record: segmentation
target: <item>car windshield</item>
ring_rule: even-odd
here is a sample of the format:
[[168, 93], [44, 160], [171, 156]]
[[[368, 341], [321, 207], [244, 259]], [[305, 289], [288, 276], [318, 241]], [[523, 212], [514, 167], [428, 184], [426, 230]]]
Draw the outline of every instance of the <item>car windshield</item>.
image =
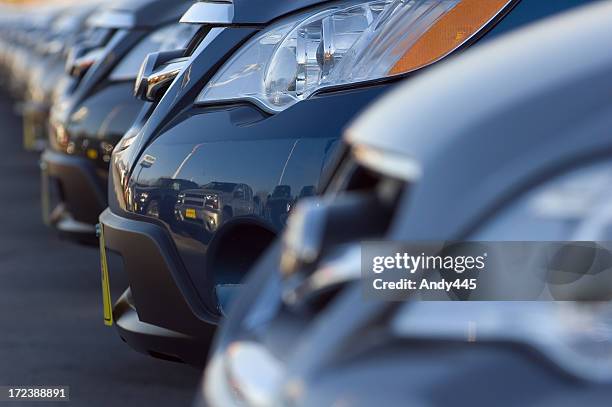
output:
[[275, 188], [272, 195], [274, 197], [290, 197], [290, 190], [291, 192], [290, 186], [282, 185], [275, 187]]
[[232, 192], [236, 186], [238, 184], [234, 183], [213, 182], [203, 186], [204, 189], [208, 189], [213, 190], [225, 192]]

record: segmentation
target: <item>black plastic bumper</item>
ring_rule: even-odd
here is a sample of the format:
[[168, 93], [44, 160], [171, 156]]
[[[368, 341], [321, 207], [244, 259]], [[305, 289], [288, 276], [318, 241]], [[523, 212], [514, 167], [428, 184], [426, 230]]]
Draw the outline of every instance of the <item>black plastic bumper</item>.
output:
[[105, 180], [97, 173], [96, 169], [86, 158], [71, 156], [46, 149], [42, 155], [41, 160], [42, 192], [41, 190], [43, 217], [46, 223], [68, 236], [77, 238], [90, 237], [95, 240], [95, 226], [98, 216], [106, 206], [106, 195]]
[[140, 321], [134, 304], [130, 288], [119, 298], [113, 309], [113, 316], [120, 338], [137, 351], [160, 359], [203, 366], [206, 361], [207, 349], [193, 337]]
[[[113, 315], [120, 335], [130, 346], [139, 351], [156, 357], [199, 365], [204, 363], [216, 326], [207, 322], [201, 318], [201, 304], [197, 303], [197, 295], [191, 282], [184, 279], [185, 273], [178, 272], [182, 266], [170, 238], [162, 227], [148, 222], [130, 219], [119, 216], [107, 209], [100, 215], [100, 224], [103, 229], [105, 248], [122, 256], [124, 269], [128, 276], [130, 288], [117, 302], [113, 310]], [[109, 273], [113, 279], [113, 269]]]

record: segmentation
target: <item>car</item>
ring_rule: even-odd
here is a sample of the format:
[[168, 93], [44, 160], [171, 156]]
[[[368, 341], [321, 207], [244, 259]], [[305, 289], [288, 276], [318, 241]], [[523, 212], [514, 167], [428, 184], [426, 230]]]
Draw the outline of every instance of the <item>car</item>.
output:
[[56, 93], [62, 92], [58, 88], [68, 87], [71, 78], [64, 75], [67, 56], [70, 49], [91, 38], [93, 34], [87, 24], [87, 19], [100, 7], [95, 3], [87, 3], [84, 5], [71, 7], [62, 11], [53, 22], [50, 28], [51, 33], [46, 41], [37, 45], [41, 55], [32, 65], [27, 81], [24, 101], [21, 111], [23, 118], [23, 145], [26, 150], [37, 151], [42, 151], [45, 145], [47, 124], [49, 117], [49, 111]]
[[[345, 131], [343, 157], [327, 182], [323, 196], [300, 202], [291, 216], [282, 240], [271, 248], [253, 270], [218, 333], [202, 383], [197, 406], [365, 406], [444, 405], [608, 405], [612, 390], [610, 317], [609, 252], [612, 185], [612, 111], [611, 90], [612, 55], [607, 51], [612, 30], [608, 17], [612, 12], [612, 2], [599, 2], [543, 21], [472, 50], [397, 88], [367, 109]], [[488, 284], [464, 297], [456, 293], [435, 297], [435, 301], [409, 293], [401, 301], [369, 296], [369, 249], [374, 239], [392, 248], [398, 243], [414, 250], [426, 243], [461, 243], [466, 247], [483, 244], [511, 254], [501, 263], [491, 250], [485, 272], [468, 275]], [[577, 252], [588, 264], [583, 270], [567, 256], [560, 264], [563, 280], [554, 279], [554, 267], [539, 275], [539, 263], [529, 263], [525, 248], [560, 246], [589, 249]], [[520, 290], [520, 282], [529, 281], [528, 290]], [[544, 291], [533, 283], [546, 283]]]
[[67, 10], [64, 6], [36, 6], [36, 13], [32, 16], [24, 9], [16, 8], [11, 11], [2, 32], [2, 41], [0, 48], [2, 67], [8, 80], [4, 84], [8, 91], [16, 100], [21, 101], [27, 97], [27, 83], [34, 69], [45, 57], [48, 51], [57, 45], [53, 40], [59, 28], [57, 23], [61, 21]]
[[[201, 349], [209, 342], [212, 331], [235, 296], [247, 271], [281, 231], [299, 195], [314, 195], [339, 158], [340, 132], [354, 115], [401, 80], [419, 73], [438, 60], [546, 15], [581, 2], [510, 1], [479, 3], [470, 1], [398, 2], [394, 1], [354, 2], [307, 1], [281, 2], [236, 0], [231, 3], [197, 2], [182, 18], [183, 22], [212, 27], [187, 61], [166, 63], [155, 54], [144, 62], [135, 87], [139, 97], [157, 94], [158, 102], [146, 108], [112, 153], [109, 186], [109, 208], [100, 215], [101, 257], [104, 265], [107, 250], [123, 258], [123, 270], [104, 270], [112, 280], [112, 274], [125, 272], [131, 285], [119, 299], [106, 297], [105, 321], [116, 326], [122, 339], [138, 351], [180, 361], [202, 363]], [[251, 188], [253, 199], [244, 215], [219, 207], [222, 220], [207, 215], [207, 184], [243, 184]], [[169, 200], [148, 210], [138, 201], [142, 190], [154, 190]], [[170, 71], [174, 80], [160, 98], [156, 86]], [[186, 191], [168, 179], [198, 184]], [[201, 197], [187, 205], [181, 203], [187, 193]], [[474, 17], [467, 29], [453, 24]], [[400, 31], [408, 35], [406, 41], [393, 42], [401, 37]]]
[[3, 11], [4, 20], [0, 25], [0, 68], [3, 74], [2, 85], [16, 102], [15, 109], [24, 117], [24, 147], [28, 150], [40, 149], [42, 128], [47, 116], [49, 107], [56, 89], [64, 86], [65, 81], [62, 77], [67, 51], [72, 47], [82, 41], [90, 38], [90, 30], [86, 23], [87, 18], [99, 8], [97, 1], [88, 1], [69, 7], [62, 5], [36, 5], [10, 8]]
[[[178, 222], [195, 222], [196, 232], [203, 228], [211, 232], [215, 230], [234, 216], [242, 216], [253, 215], [258, 212], [257, 199], [253, 195], [252, 189], [246, 184], [223, 182], [213, 182], [200, 186], [196, 184], [196, 188], [182, 190], [175, 201], [174, 209]], [[143, 213], [151, 212], [146, 209]]]
[[144, 103], [140, 100], [133, 98], [133, 82], [137, 75], [142, 60], [147, 53], [185, 47], [194, 33], [191, 27], [178, 24], [178, 19], [190, 5], [191, 1], [153, 0], [125, 0], [111, 3], [90, 18], [88, 24], [93, 30], [90, 38], [72, 49], [67, 62], [67, 70], [72, 80], [68, 79], [65, 86], [58, 90], [50, 113], [48, 137], [48, 145], [42, 154], [41, 161], [43, 220], [63, 237], [86, 243], [96, 243], [95, 228], [98, 216], [106, 206], [106, 189], [111, 152], [118, 141], [129, 128]]

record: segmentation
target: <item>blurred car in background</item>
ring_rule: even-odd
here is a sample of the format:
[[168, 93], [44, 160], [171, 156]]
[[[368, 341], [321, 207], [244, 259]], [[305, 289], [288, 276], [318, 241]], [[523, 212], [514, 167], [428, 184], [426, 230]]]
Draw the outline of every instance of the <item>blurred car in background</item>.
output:
[[4, 84], [17, 100], [22, 100], [26, 98], [27, 84], [34, 65], [42, 59], [52, 40], [55, 28], [54, 23], [60, 19], [65, 8], [55, 5], [37, 7], [37, 13], [31, 13], [26, 9], [14, 8], [2, 28], [0, 44], [0, 59], [6, 80]]
[[87, 20], [90, 15], [100, 8], [98, 4], [92, 3], [64, 8], [54, 20], [50, 28], [50, 32], [45, 41], [37, 43], [37, 52], [40, 56], [37, 61], [32, 61], [25, 87], [25, 95], [21, 113], [23, 117], [23, 145], [26, 150], [42, 151], [46, 143], [47, 129], [50, 109], [56, 95], [65, 92], [65, 88], [71, 85], [71, 79], [65, 75], [65, 70], [68, 54], [75, 46], [87, 41], [96, 41], [96, 28], [88, 25]]
[[12, 92], [18, 103], [16, 107], [23, 117], [23, 143], [26, 150], [42, 150], [46, 142], [46, 130], [48, 126], [49, 109], [56, 97], [74, 88], [79, 80], [64, 74], [65, 66], [73, 49], [87, 43], [90, 47], [105, 39], [105, 30], [92, 24], [93, 17], [89, 18], [94, 13], [102, 12], [104, 6], [98, 1], [88, 1], [75, 5], [32, 5], [21, 7], [4, 7], [4, 23], [0, 22], [0, 70], [3, 74], [3, 86]]
[[[584, 2], [498, 1], [313, 1], [281, 2], [237, 0], [233, 2], [198, 2], [180, 20], [202, 26], [200, 43], [186, 62], [170, 62], [156, 54], [146, 59], [136, 84], [136, 94], [145, 99], [157, 94], [158, 102], [144, 111], [113, 152], [109, 188], [109, 208], [100, 217], [102, 233], [102, 260], [108, 249], [120, 255], [131, 285], [115, 305], [113, 316], [121, 337], [137, 350], [174, 360], [202, 361], [201, 347], [208, 341], [212, 327], [221, 317], [239, 288], [244, 275], [281, 229], [299, 197], [313, 195], [334, 165], [342, 129], [354, 115], [396, 83], [452, 53], [484, 41], [516, 27]], [[232, 200], [210, 190], [209, 185], [245, 185], [242, 191], [232, 190]], [[168, 78], [175, 79], [160, 100], [155, 88]], [[106, 309], [107, 323], [111, 323], [110, 310]]]
[[[612, 392], [610, 303], [576, 303], [581, 293], [564, 297], [566, 302], [527, 302], [385, 301], [363, 298], [361, 242], [374, 239], [392, 242], [457, 241], [610, 241], [612, 184], [612, 53], [608, 52], [611, 29], [612, 2], [606, 1], [552, 18], [471, 51], [398, 88], [361, 114], [346, 132], [342, 156], [321, 197], [301, 202], [291, 216], [281, 244], [275, 244], [253, 271], [220, 330], [202, 384], [199, 406], [371, 406], [381, 402], [386, 406], [423, 405], [608, 405]], [[502, 280], [489, 285], [499, 296], [507, 292], [511, 280]], [[612, 288], [603, 288], [604, 298], [612, 299]]]
[[133, 84], [143, 59], [148, 53], [186, 47], [194, 33], [192, 26], [178, 25], [178, 20], [192, 2], [188, 1], [158, 0], [125, 0], [109, 4], [91, 18], [89, 24], [95, 32], [90, 39], [72, 49], [67, 62], [67, 71], [79, 84], [68, 82], [66, 87], [57, 95], [51, 111], [49, 123], [49, 144], [41, 158], [43, 216], [45, 221], [64, 236], [86, 242], [95, 242], [95, 226], [98, 216], [106, 206], [107, 178], [111, 152], [118, 141], [130, 127], [144, 103], [133, 97]]

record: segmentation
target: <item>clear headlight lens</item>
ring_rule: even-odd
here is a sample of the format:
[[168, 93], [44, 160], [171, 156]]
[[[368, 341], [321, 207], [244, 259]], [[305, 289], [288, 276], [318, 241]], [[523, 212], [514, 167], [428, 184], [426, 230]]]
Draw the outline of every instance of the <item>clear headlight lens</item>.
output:
[[582, 379], [597, 381], [612, 381], [612, 305], [608, 303], [536, 302], [440, 302], [426, 301], [406, 303], [392, 323], [393, 331], [402, 338], [453, 340], [469, 342], [514, 342], [528, 345], [540, 352], [565, 371]]
[[[554, 302], [488, 301], [468, 302], [446, 301], [416, 301], [402, 305], [393, 323], [394, 331], [401, 336], [422, 339], [460, 340], [469, 342], [508, 341], [524, 344], [536, 349], [561, 368], [576, 376], [587, 380], [612, 381], [612, 302], [579, 302], [564, 301]], [[580, 167], [556, 177], [525, 194], [499, 213], [482, 229], [470, 238], [481, 241], [508, 240], [572, 241], [609, 241], [612, 230], [612, 162], [597, 162], [586, 166]], [[517, 279], [512, 276], [506, 277], [498, 272], [496, 280], [489, 283], [489, 288], [509, 293]]]
[[610, 204], [612, 196], [612, 162], [597, 162], [559, 175], [526, 193], [512, 202], [481, 227], [471, 239], [479, 241], [511, 240], [554, 241], [609, 241], [612, 237], [612, 205]]
[[161, 52], [185, 48], [198, 30], [199, 26], [190, 24], [176, 24], [166, 26], [151, 33], [139, 42], [118, 64], [111, 73], [109, 79], [112, 80], [134, 80], [137, 76], [139, 70], [143, 61], [148, 54], [154, 52]]
[[205, 87], [198, 98], [198, 102], [213, 102], [233, 100], [250, 100], [273, 112], [281, 111], [323, 88], [378, 79], [416, 70], [434, 62], [456, 49], [483, 27], [511, 1], [505, 0], [494, 0], [483, 2], [475, 0], [376, 0], [337, 3], [333, 6], [282, 20], [277, 24], [258, 34], [239, 50], [218, 72]]

